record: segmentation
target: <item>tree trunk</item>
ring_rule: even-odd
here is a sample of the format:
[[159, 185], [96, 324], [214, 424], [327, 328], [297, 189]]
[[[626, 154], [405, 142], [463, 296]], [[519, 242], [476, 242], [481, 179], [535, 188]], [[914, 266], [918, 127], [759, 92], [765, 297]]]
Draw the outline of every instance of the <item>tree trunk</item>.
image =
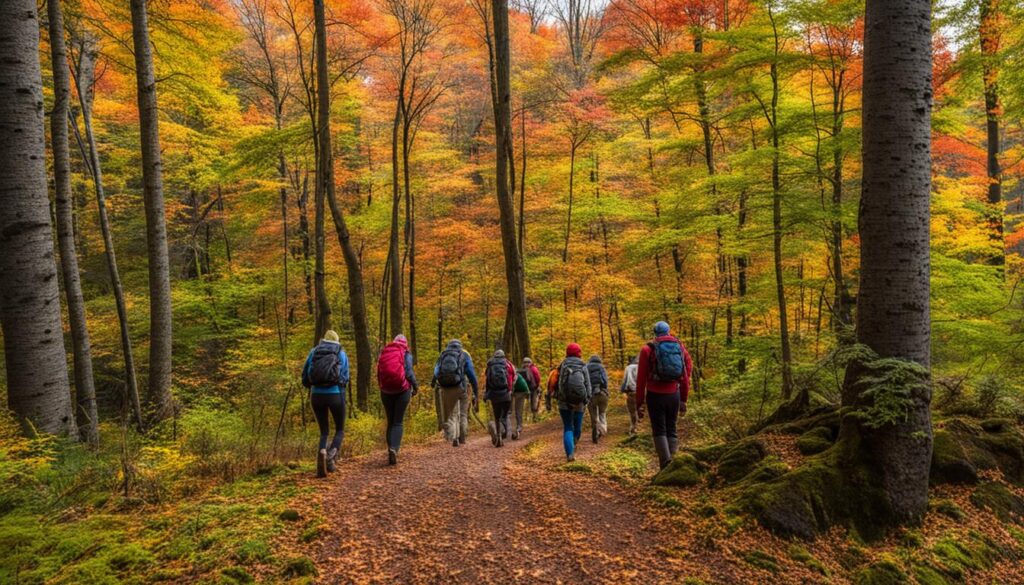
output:
[[394, 337], [403, 332], [402, 268], [399, 259], [399, 213], [401, 199], [399, 169], [399, 135], [404, 105], [404, 76], [399, 88], [392, 128], [392, 203], [391, 226], [388, 254], [389, 269], [388, 298], [388, 312], [390, 331], [390, 336]]
[[42, 83], [39, 56], [39, 20], [35, 0], [6, 0], [0, 3], [0, 114], [0, 219], [0, 308], [0, 326], [3, 332], [6, 367], [8, 405], [29, 432], [75, 435], [77, 431], [71, 401], [52, 236], [47, 190]]
[[55, 190], [56, 226], [73, 349], [77, 425], [82, 439], [92, 445], [98, 442], [98, 419], [90, 342], [75, 245], [68, 128], [69, 118], [70, 84], [63, 18], [60, 2], [52, 1], [47, 4], [51, 55], [53, 75], [54, 105], [51, 115], [51, 135]]
[[570, 165], [568, 199], [568, 206], [566, 222], [564, 244], [562, 254], [562, 262], [565, 263], [568, 261], [568, 256], [571, 232], [571, 225], [574, 197], [574, 177], [576, 150], [576, 144], [574, 140], [570, 147]]
[[[859, 217], [861, 241], [861, 273], [856, 315], [858, 340], [883, 358], [892, 358], [930, 367], [929, 250], [929, 209], [931, 182], [930, 119], [932, 96], [931, 4], [929, 0], [868, 0], [866, 5], [863, 98], [863, 186]], [[868, 462], [889, 514], [878, 514], [877, 523], [916, 521], [926, 512], [932, 444], [929, 386], [921, 383], [909, 397], [905, 419], [875, 429], [861, 423], [857, 417], [845, 416], [840, 440], [859, 449], [858, 453]], [[872, 401], [872, 397], [859, 382], [864, 368], [851, 366], [843, 392], [843, 405], [861, 409]], [[893, 94], [904, 98], [893, 101]]]
[[315, 22], [317, 45], [317, 73], [319, 130], [318, 135], [320, 145], [317, 175], [329, 203], [338, 238], [346, 264], [349, 295], [350, 316], [352, 320], [356, 346], [357, 406], [362, 411], [366, 412], [373, 360], [370, 345], [361, 266], [357, 252], [352, 244], [342, 208], [337, 201], [335, 193], [330, 128], [330, 98], [327, 63], [325, 11], [323, 0], [314, 0]]
[[132, 39], [135, 61], [143, 172], [143, 195], [145, 207], [150, 299], [150, 356], [147, 397], [153, 412], [154, 420], [159, 421], [172, 415], [174, 406], [171, 391], [172, 365], [172, 311], [170, 289], [169, 263], [164, 202], [156, 85], [149, 34], [146, 0], [131, 0]]
[[95, 38], [89, 32], [82, 32], [78, 42], [79, 57], [75, 74], [77, 84], [79, 103], [82, 114], [86, 145], [82, 143], [79, 135], [79, 145], [93, 180], [98, 212], [98, 218], [104, 245], [105, 258], [118, 317], [120, 339], [125, 370], [126, 406], [131, 406], [136, 425], [140, 430], [143, 426], [141, 403], [132, 344], [130, 338], [126, 304], [118, 267], [106, 206], [105, 191], [101, 165], [92, 123], [93, 81], [97, 51]]
[[523, 263], [517, 245], [514, 201], [509, 189], [507, 160], [512, 149], [511, 123], [509, 33], [507, 0], [491, 0], [494, 26], [495, 66], [494, 92], [496, 96], [495, 119], [496, 149], [496, 191], [499, 207], [499, 217], [504, 255], [507, 286], [511, 311], [507, 318], [512, 320], [516, 339], [515, 347], [505, 349], [514, 361], [519, 361], [523, 357], [530, 355], [530, 347]]
[[981, 0], [979, 30], [982, 58], [984, 101], [986, 110], [988, 201], [991, 207], [992, 238], [996, 251], [991, 261], [992, 265], [1001, 266], [1005, 264], [1005, 253], [1001, 172], [999, 157], [1000, 149], [1000, 138], [999, 134], [1001, 111], [998, 82], [1000, 70], [999, 56], [1002, 32], [1001, 21], [1000, 0]]
[[406, 250], [408, 258], [408, 316], [409, 320], [408, 331], [408, 338], [410, 350], [415, 359], [417, 353], [415, 319], [415, 262], [416, 258], [415, 237], [415, 203], [411, 190], [410, 159], [412, 144], [410, 133], [410, 127], [413, 122], [408, 106], [403, 109], [404, 117], [402, 127], [402, 169], [405, 204]]

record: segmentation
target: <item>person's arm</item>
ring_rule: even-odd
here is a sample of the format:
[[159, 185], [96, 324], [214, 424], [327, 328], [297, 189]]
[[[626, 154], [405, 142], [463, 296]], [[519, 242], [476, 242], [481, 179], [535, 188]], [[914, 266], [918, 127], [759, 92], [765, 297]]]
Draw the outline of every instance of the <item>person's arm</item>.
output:
[[349, 360], [345, 351], [342, 348], [339, 352], [339, 378], [340, 386], [344, 388], [350, 383], [350, 367]]
[[685, 346], [681, 344], [684, 361], [684, 371], [683, 375], [679, 381], [681, 403], [687, 403], [693, 367], [692, 359]]
[[638, 408], [642, 408], [645, 403], [646, 388], [648, 379], [648, 371], [651, 350], [649, 345], [645, 345], [641, 351], [638, 361], [636, 384], [636, 403]]
[[411, 386], [414, 391], [418, 391], [418, 382], [415, 375], [413, 364], [413, 355], [409, 352], [405, 352], [405, 375]]
[[607, 372], [606, 368], [602, 365], [601, 370], [602, 390], [608, 390], [609, 386], [609, 381]]
[[473, 396], [475, 402], [479, 397], [479, 390], [478, 381], [471, 356], [467, 352], [464, 354], [466, 359], [465, 364], [465, 374], [471, 385], [473, 390]]

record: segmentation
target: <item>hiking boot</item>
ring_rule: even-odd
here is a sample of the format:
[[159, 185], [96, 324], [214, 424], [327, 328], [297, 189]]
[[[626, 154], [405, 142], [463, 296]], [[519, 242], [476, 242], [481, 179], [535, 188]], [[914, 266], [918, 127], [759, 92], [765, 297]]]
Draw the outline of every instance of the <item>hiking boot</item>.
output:
[[567, 455], [567, 463], [571, 463], [575, 461], [575, 456], [573, 455]]
[[598, 430], [594, 429], [592, 433], [592, 441], [595, 445], [599, 442], [600, 434]]
[[327, 476], [327, 449], [319, 449], [317, 457], [316, 472], [317, 478], [322, 478]]
[[388, 449], [388, 465], [397, 465], [397, 451], [394, 449]]
[[512, 440], [518, 440], [520, 436], [520, 431], [517, 431], [512, 434]]
[[672, 461], [672, 455], [670, 451], [669, 441], [667, 437], [663, 436], [655, 436], [653, 440], [655, 448], [659, 461], [660, 468], [663, 469]]
[[336, 461], [338, 454], [338, 449], [332, 447], [327, 453], [327, 461], [326, 463], [327, 471], [333, 473], [336, 469]]
[[456, 439], [452, 441], [452, 446], [455, 447], [459, 447], [461, 444], [459, 440], [457, 439]]
[[466, 438], [464, 437], [459, 437], [458, 440], [459, 445], [464, 445], [466, 442]]

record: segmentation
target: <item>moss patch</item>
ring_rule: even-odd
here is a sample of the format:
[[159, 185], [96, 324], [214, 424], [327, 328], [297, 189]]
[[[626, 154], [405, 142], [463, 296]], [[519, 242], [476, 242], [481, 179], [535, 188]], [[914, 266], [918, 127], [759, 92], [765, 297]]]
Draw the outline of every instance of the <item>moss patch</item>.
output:
[[824, 426], [820, 426], [811, 429], [799, 437], [796, 442], [797, 449], [804, 455], [814, 455], [825, 451], [831, 447], [835, 439], [832, 429]]
[[760, 440], [749, 438], [737, 442], [722, 455], [718, 462], [715, 475], [727, 484], [737, 482], [749, 474], [759, 462], [765, 458], [767, 451], [766, 447]]
[[899, 585], [908, 583], [907, 576], [897, 563], [893, 559], [884, 558], [856, 572], [853, 577], [853, 583], [856, 585]]
[[741, 558], [748, 564], [756, 568], [767, 571], [772, 573], [776, 573], [780, 571], [780, 567], [776, 558], [768, 553], [758, 550], [741, 552]]
[[1012, 521], [1020, 523], [1024, 520], [1024, 499], [1014, 494], [1003, 484], [996, 482], [987, 482], [976, 488], [970, 497], [971, 503], [979, 509], [987, 509], [1003, 521]]
[[700, 484], [703, 473], [703, 465], [692, 455], [684, 453], [678, 455], [652, 479], [652, 484], [659, 486], [671, 486], [686, 487]]
[[829, 570], [823, 563], [816, 558], [804, 547], [798, 544], [792, 544], [787, 550], [787, 555], [793, 560], [800, 563], [809, 569], [824, 576], [829, 576]]

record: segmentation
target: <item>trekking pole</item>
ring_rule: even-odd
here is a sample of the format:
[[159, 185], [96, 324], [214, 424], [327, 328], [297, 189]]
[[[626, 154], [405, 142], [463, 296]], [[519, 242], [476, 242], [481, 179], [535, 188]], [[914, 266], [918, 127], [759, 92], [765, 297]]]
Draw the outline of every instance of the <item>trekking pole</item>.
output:
[[489, 430], [488, 429], [487, 425], [483, 423], [475, 409], [471, 408], [470, 407], [469, 411], [472, 415], [473, 419], [485, 430]]

